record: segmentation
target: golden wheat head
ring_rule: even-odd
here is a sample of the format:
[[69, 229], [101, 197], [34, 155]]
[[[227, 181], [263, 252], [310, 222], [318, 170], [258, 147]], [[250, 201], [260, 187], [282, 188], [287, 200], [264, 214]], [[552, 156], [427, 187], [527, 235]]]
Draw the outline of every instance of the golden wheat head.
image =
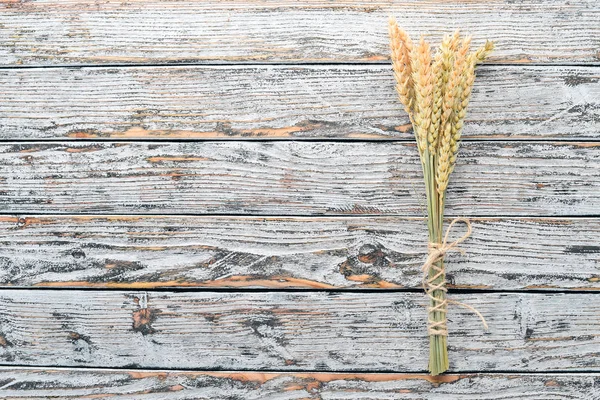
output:
[[419, 149], [422, 155], [428, 150], [428, 139], [429, 127], [431, 123], [431, 116], [433, 104], [433, 76], [431, 62], [431, 51], [430, 46], [422, 37], [418, 46], [414, 47], [411, 59], [412, 61], [413, 78], [415, 94], [415, 106], [414, 121], [417, 134]]
[[410, 57], [412, 50], [412, 41], [406, 32], [399, 27], [394, 17], [390, 17], [389, 22], [390, 49], [393, 68], [396, 81], [396, 90], [400, 101], [404, 106], [406, 112], [412, 117], [414, 105], [414, 91], [412, 77], [412, 67]]

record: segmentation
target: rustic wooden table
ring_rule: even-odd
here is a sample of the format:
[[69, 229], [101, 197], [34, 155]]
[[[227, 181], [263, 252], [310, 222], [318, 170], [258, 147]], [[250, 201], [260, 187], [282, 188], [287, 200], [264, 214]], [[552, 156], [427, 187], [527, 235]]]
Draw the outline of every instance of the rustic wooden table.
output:
[[[600, 399], [600, 4], [595, 0], [437, 0], [375, 1], [175, 0], [1, 0], [0, 17], [0, 399], [72, 398], [160, 399]], [[470, 311], [453, 307], [449, 314], [451, 373], [437, 378], [426, 376], [427, 351], [425, 297], [420, 288], [420, 266], [426, 254], [421, 171], [408, 119], [397, 102], [387, 52], [387, 18], [391, 13], [415, 36], [423, 33], [434, 41], [458, 26], [481, 40], [496, 38], [498, 45], [491, 62], [479, 69], [460, 159], [448, 193], [448, 217], [467, 216], [474, 220], [473, 236], [463, 245], [467, 255], [451, 255], [448, 264], [452, 297], [477, 307], [489, 320], [489, 334]]]

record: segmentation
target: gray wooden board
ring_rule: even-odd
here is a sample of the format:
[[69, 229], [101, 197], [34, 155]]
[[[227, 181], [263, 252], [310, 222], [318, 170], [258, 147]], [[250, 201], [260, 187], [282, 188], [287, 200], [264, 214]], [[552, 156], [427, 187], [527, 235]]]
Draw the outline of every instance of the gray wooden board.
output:
[[219, 1], [213, 0], [200, 2], [189, 0], [172, 1], [150, 0], [125, 2], [117, 1], [98, 2], [94, 0], [54, 1], [4, 1], [1, 6], [3, 15], [0, 31], [0, 63], [6, 65], [42, 65], [110, 63], [225, 62], [249, 61], [300, 62], [376, 61], [387, 59], [387, 21], [390, 14], [397, 16], [401, 24], [416, 38], [423, 34], [433, 41], [439, 41], [442, 34], [460, 28], [473, 35], [479, 44], [485, 39], [497, 39], [498, 48], [494, 55], [495, 61], [560, 63], [569, 62], [592, 63], [599, 61], [600, 27], [600, 10], [596, 0], [580, 0], [573, 2], [562, 0], [513, 1], [507, 0], [458, 0], [452, 1], [430, 0], [410, 0], [392, 3], [377, 0], [333, 2], [318, 0]]
[[[421, 293], [390, 292], [187, 292], [4, 290], [0, 292], [0, 360], [4, 365], [33, 366], [37, 365], [148, 368], [181, 368], [223, 370], [283, 370], [416, 372], [426, 369], [429, 348], [426, 330], [426, 296]], [[595, 371], [600, 370], [600, 294], [488, 294], [451, 295], [452, 299], [475, 306], [486, 318], [491, 329], [485, 335], [481, 322], [471, 311], [458, 306], [452, 306], [449, 315], [449, 350], [451, 371]]]
[[[162, 287], [253, 287], [276, 288], [364, 288], [421, 287], [421, 264], [426, 257], [426, 227], [423, 219], [390, 217], [311, 217], [307, 218], [209, 217], [54, 216], [32, 216], [28, 217], [0, 217], [0, 285], [9, 286], [102, 287], [145, 288]], [[511, 290], [536, 289], [563, 289], [600, 290], [600, 219], [574, 218], [487, 218], [473, 220], [473, 234], [461, 247], [467, 254], [448, 254], [447, 272], [451, 287]], [[453, 236], [461, 235], [465, 228], [458, 225]]]
[[[423, 179], [417, 151], [413, 143], [267, 142], [226, 142], [132, 143], [5, 143], [0, 146], [0, 211], [7, 213], [57, 212], [175, 214], [191, 213], [297, 215], [338, 214], [385, 214], [424, 215]], [[596, 215], [600, 199], [600, 145], [596, 143], [537, 143], [469, 142], [462, 146], [459, 162], [450, 183], [447, 201], [447, 215], [487, 216], [492, 215], [527, 216]]]
[[[141, 138], [175, 139], [188, 138], [260, 138], [413, 139], [412, 129], [394, 91], [394, 80], [390, 66], [339, 65], [331, 66], [262, 66], [105, 68], [0, 70], [0, 138], [10, 140], [33, 139], [94, 138], [124, 139]], [[479, 71], [464, 133], [468, 139], [535, 138], [576, 140], [600, 138], [600, 67], [544, 67], [482, 66]]]
[[396, 399], [491, 400], [540, 400], [563, 399], [596, 400], [600, 398], [599, 382], [600, 374], [595, 373], [587, 374], [570, 373], [566, 374], [454, 374], [437, 377], [415, 374], [381, 373], [300, 373], [176, 371], [18, 368], [2, 367], [0, 371], [0, 396], [5, 400], [18, 399], [38, 400], [52, 398], [82, 399], [99, 398], [142, 400], [200, 400], [242, 399], [247, 400], [300, 400], [304, 399], [341, 400], [361, 399], [384, 400]]

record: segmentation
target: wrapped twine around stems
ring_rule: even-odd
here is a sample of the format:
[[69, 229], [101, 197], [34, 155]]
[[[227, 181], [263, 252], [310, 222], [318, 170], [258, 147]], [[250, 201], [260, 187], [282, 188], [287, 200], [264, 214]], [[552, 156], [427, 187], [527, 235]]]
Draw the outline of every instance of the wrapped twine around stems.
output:
[[[472, 232], [472, 227], [470, 221], [465, 218], [456, 218], [451, 222], [446, 231], [443, 241], [440, 243], [429, 242], [428, 246], [429, 252], [426, 260], [422, 267], [424, 273], [423, 280], [423, 287], [427, 295], [430, 299], [431, 304], [428, 308], [428, 331], [429, 335], [448, 336], [446, 313], [448, 303], [455, 304], [468, 309], [477, 315], [481, 320], [486, 332], [489, 328], [484, 317], [477, 309], [464, 303], [453, 300], [447, 299], [445, 295], [447, 291], [445, 275], [445, 267], [443, 261], [445, 254], [450, 251], [458, 251], [464, 254], [464, 251], [457, 246], [468, 238]], [[448, 244], [448, 238], [454, 224], [462, 221], [467, 227], [467, 232], [460, 238]], [[441, 314], [442, 318], [438, 320], [432, 319], [436, 312]], [[436, 291], [444, 293], [444, 296], [436, 296]]]

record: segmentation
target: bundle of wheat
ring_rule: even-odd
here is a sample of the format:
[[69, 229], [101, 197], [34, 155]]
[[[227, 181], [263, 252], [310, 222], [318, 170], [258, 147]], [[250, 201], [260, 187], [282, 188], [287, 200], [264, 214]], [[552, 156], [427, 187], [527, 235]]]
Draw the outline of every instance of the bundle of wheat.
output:
[[[428, 331], [430, 338], [430, 350], [429, 369], [432, 375], [438, 375], [448, 369], [446, 313], [448, 304], [445, 271], [443, 258], [446, 252], [454, 248], [471, 233], [468, 220], [460, 219], [454, 221], [443, 235], [443, 221], [446, 192], [450, 176], [455, 166], [465, 116], [475, 77], [475, 66], [487, 58], [494, 46], [490, 41], [475, 51], [470, 52], [471, 36], [461, 38], [459, 32], [444, 37], [436, 54], [432, 57], [431, 47], [422, 37], [417, 45], [413, 45], [409, 35], [398, 26], [396, 20], [391, 16], [389, 23], [391, 54], [398, 96], [412, 123], [423, 169], [426, 189], [429, 238], [429, 256], [424, 265], [424, 288], [430, 300], [428, 311]], [[466, 222], [468, 229], [467, 235], [448, 245], [448, 233], [454, 223], [459, 221]]]

